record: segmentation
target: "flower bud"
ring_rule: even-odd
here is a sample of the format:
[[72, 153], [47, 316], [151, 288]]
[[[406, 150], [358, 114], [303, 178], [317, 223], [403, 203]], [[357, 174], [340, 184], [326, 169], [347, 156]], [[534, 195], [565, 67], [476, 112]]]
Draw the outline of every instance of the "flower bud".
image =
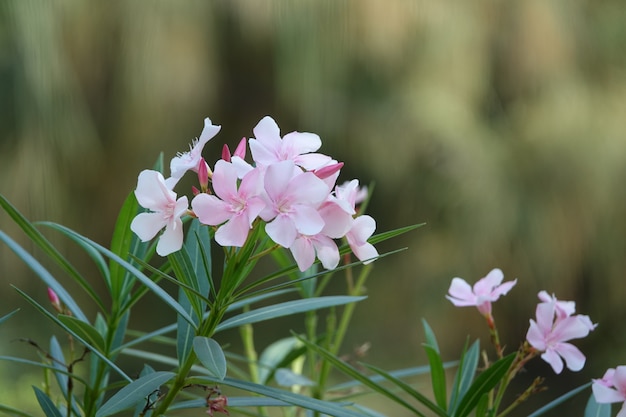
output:
[[209, 175], [210, 177], [208, 164], [205, 161], [203, 157], [200, 161], [198, 168], [198, 177], [200, 185], [200, 188], [202, 192], [207, 192], [208, 189]]
[[58, 313], [62, 313], [64, 311], [63, 310], [60, 299], [56, 293], [52, 288], [48, 287], [47, 291], [49, 300], [53, 307]]

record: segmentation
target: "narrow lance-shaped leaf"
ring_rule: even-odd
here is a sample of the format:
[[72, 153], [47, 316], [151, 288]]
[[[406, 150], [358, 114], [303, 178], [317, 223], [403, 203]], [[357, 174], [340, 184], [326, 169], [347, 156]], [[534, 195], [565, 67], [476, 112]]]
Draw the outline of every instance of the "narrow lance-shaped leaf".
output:
[[193, 348], [196, 355], [200, 361], [209, 372], [212, 375], [222, 380], [226, 376], [227, 368], [226, 358], [218, 342], [210, 338], [198, 336], [193, 339]]
[[437, 403], [442, 409], [446, 409], [447, 405], [447, 388], [444, 368], [442, 359], [441, 358], [437, 341], [434, 333], [431, 328], [425, 320], [422, 320], [423, 325], [427, 342], [424, 346], [429, 361], [431, 374], [432, 388]]
[[478, 364], [480, 345], [477, 339], [465, 353], [464, 351], [461, 357], [459, 368], [456, 373], [450, 400], [449, 412], [453, 415], [458, 404], [459, 398], [462, 398], [470, 387], [475, 375]]
[[38, 387], [33, 386], [37, 400], [40, 406], [46, 417], [62, 417], [61, 413], [55, 405], [53, 401], [42, 391]]
[[529, 415], [528, 417], [538, 417], [543, 415], [574, 396], [582, 392], [587, 390], [592, 384], [590, 381], [564, 394], [547, 404], [542, 407], [538, 410]]
[[593, 393], [592, 393], [589, 398], [585, 408], [584, 417], [611, 417], [612, 414], [611, 405], [606, 403], [602, 404], [598, 404]]
[[83, 321], [88, 322], [87, 318], [78, 305], [70, 295], [46, 269], [31, 255], [12, 239], [2, 231], [0, 231], [0, 240], [4, 241], [15, 254], [39, 276], [42, 281], [56, 293], [59, 298], [72, 313], [77, 318]]
[[14, 315], [20, 310], [18, 309], [16, 309], [11, 312], [0, 318], [0, 324], [7, 320]]
[[470, 387], [465, 395], [460, 401], [458, 408], [454, 416], [457, 417], [465, 417], [471, 413], [475, 408], [483, 395], [495, 387], [502, 379], [508, 370], [517, 354], [512, 352], [511, 354], [497, 361], [475, 379], [474, 383]]
[[88, 323], [78, 320], [74, 317], [60, 314], [57, 318], [62, 322], [69, 328], [86, 340], [88, 340], [94, 346], [103, 352], [105, 343], [103, 338], [99, 332], [92, 326]]
[[132, 382], [123, 388], [110, 398], [96, 413], [96, 417], [104, 417], [115, 414], [126, 409], [133, 407], [140, 402], [145, 401], [148, 396], [163, 384], [171, 380], [176, 374], [172, 372], [155, 372], [146, 375]]
[[335, 306], [356, 302], [364, 299], [367, 297], [341, 296], [326, 296], [307, 299], [290, 301], [249, 311], [228, 319], [224, 321], [216, 327], [216, 332], [230, 328], [237, 327], [245, 324], [254, 323], [279, 317]]

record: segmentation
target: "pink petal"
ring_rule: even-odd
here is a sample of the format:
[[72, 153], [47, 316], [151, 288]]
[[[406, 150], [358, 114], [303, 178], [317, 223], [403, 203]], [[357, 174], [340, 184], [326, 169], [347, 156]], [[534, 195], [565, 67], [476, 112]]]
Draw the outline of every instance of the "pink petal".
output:
[[491, 293], [491, 299], [492, 301], [496, 301], [500, 296], [505, 295], [509, 292], [512, 287], [516, 285], [518, 279], [514, 279], [516, 280], [506, 282], [496, 287]]
[[295, 166], [292, 161], [285, 161], [273, 164], [267, 167], [264, 179], [264, 187], [270, 199], [274, 202], [279, 202], [283, 197], [283, 195], [286, 191], [295, 171]]
[[555, 315], [555, 302], [549, 303], [539, 303], [536, 308], [536, 312], [537, 324], [543, 333], [545, 335], [549, 334], [552, 330]]
[[585, 363], [586, 359], [584, 355], [578, 348], [573, 345], [569, 343], [558, 343], [556, 350], [560, 356], [564, 359], [567, 365], [568, 369], [574, 371], [578, 371], [582, 369]]
[[331, 238], [340, 238], [346, 235], [351, 228], [353, 223], [353, 219], [352, 215], [346, 212], [340, 205], [333, 201], [323, 204], [318, 211], [324, 222], [324, 227], [322, 231], [323, 234]]
[[318, 206], [325, 201], [329, 194], [330, 190], [323, 180], [320, 179], [311, 172], [306, 172], [297, 175], [291, 179], [286, 189], [286, 193], [288, 194], [291, 201]]
[[135, 191], [135, 195], [139, 204], [143, 207], [155, 211], [163, 211], [167, 205], [175, 200], [176, 194], [165, 187], [165, 180], [160, 172], [152, 170], [144, 170], [139, 174], [137, 187]]
[[325, 236], [321, 235], [317, 235], [312, 241], [316, 251], [318, 259], [320, 260], [324, 268], [328, 270], [331, 270], [336, 268], [340, 260], [340, 256], [339, 251], [335, 242], [331, 239]]
[[529, 328], [526, 337], [526, 339], [531, 346], [540, 351], [546, 350], [545, 336], [543, 332], [539, 327], [535, 321], [531, 319]]
[[305, 271], [310, 268], [313, 263], [315, 259], [315, 250], [309, 238], [305, 236], [301, 236], [296, 238], [293, 244], [290, 248], [290, 250], [297, 264], [300, 271]]
[[560, 356], [553, 350], [549, 349], [541, 355], [541, 358], [545, 360], [549, 364], [550, 364], [556, 374], [560, 374], [563, 369], [563, 362]]
[[617, 368], [616, 366], [613, 376], [613, 382], [614, 386], [622, 392], [626, 393], [626, 366], [618, 366]]
[[231, 164], [223, 160], [218, 160], [215, 166], [212, 182], [215, 194], [225, 201], [232, 202], [233, 198], [237, 195], [237, 185], [238, 177], [236, 168]]
[[475, 283], [473, 288], [476, 295], [483, 295], [490, 294], [495, 287], [499, 285], [502, 281], [504, 276], [501, 270], [497, 268], [495, 268], [486, 275], [486, 276]]
[[324, 226], [324, 221], [316, 210], [311, 207], [303, 205], [293, 206], [293, 210], [290, 216], [297, 231], [302, 234], [307, 235], [315, 235], [319, 233]]
[[194, 197], [191, 203], [193, 211], [201, 223], [208, 225], [218, 225], [228, 220], [232, 216], [232, 212], [229, 210], [230, 206], [229, 204], [221, 200], [215, 196], [204, 193], [201, 193]]
[[306, 153], [315, 152], [321, 147], [322, 143], [320, 138], [317, 134], [305, 132], [293, 132], [286, 134], [283, 138], [282, 146], [291, 152], [294, 156]]
[[309, 154], [298, 155], [293, 158], [294, 162], [299, 166], [303, 167], [306, 171], [312, 171], [319, 168], [331, 163], [333, 159], [329, 156], [319, 153], [307, 153]]
[[166, 228], [164, 232], [159, 239], [156, 249], [157, 253], [161, 256], [165, 256], [177, 251], [180, 250], [183, 244], [183, 227], [181, 219], [176, 219], [173, 227], [169, 225]]
[[215, 241], [222, 246], [227, 246], [242, 247], [246, 241], [250, 228], [246, 216], [236, 215], [218, 229], [215, 234]]
[[455, 276], [452, 281], [448, 292], [450, 296], [446, 296], [454, 305], [459, 307], [466, 306], [476, 306], [476, 298], [473, 293], [470, 285], [464, 280]]
[[368, 264], [374, 261], [377, 256], [379, 255], [377, 251], [374, 246], [369, 243], [366, 243], [362, 245], [355, 247], [351, 246], [352, 251], [359, 260], [363, 261], [363, 264]]
[[606, 403], [612, 403], [625, 401], [626, 399], [623, 394], [616, 390], [599, 383], [592, 383], [592, 391], [594, 395], [596, 402], [601, 404]]
[[352, 241], [351, 245], [360, 246], [364, 245], [374, 232], [376, 227], [376, 222], [371, 216], [367, 215], [362, 215], [354, 219], [353, 224], [349, 233], [347, 236], [348, 242]]
[[148, 241], [155, 237], [157, 233], [166, 226], [167, 222], [163, 217], [161, 213], [139, 213], [133, 220], [130, 227], [133, 232], [144, 242]]
[[293, 243], [297, 236], [297, 232], [292, 220], [287, 215], [279, 214], [273, 221], [267, 224], [265, 228], [266, 232], [274, 242], [288, 249]]
[[571, 316], [556, 322], [552, 334], [555, 340], [564, 341], [585, 337], [588, 335], [590, 330], [588, 325], [583, 321], [578, 318], [578, 316]]

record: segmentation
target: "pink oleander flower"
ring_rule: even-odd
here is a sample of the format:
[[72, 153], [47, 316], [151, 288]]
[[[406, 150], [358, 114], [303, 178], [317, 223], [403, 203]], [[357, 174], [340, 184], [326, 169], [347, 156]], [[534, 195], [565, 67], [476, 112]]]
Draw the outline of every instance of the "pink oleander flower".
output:
[[622, 407], [616, 417], [626, 417], [626, 366], [619, 366], [615, 368], [608, 369], [601, 380], [593, 379], [592, 390], [593, 394], [597, 403], [612, 403], [621, 402], [623, 403]]
[[215, 234], [215, 241], [223, 246], [234, 246], [239, 247], [243, 246], [254, 221], [265, 206], [265, 202], [259, 195], [262, 190], [262, 183], [261, 170], [257, 169], [250, 172], [243, 177], [239, 186], [237, 186], [238, 180], [237, 169], [230, 163], [220, 159], [216, 164], [213, 176], [213, 189], [216, 195], [210, 195], [205, 193], [197, 195], [192, 201], [192, 209], [202, 224], [217, 225], [224, 224], [218, 228]]
[[374, 261], [379, 254], [375, 247], [366, 240], [371, 237], [375, 230], [376, 226], [375, 220], [370, 215], [362, 215], [355, 218], [350, 229], [345, 236], [352, 251], [357, 258], [365, 264], [368, 264]]
[[500, 296], [507, 294], [516, 283], [517, 279], [503, 283], [503, 274], [500, 269], [496, 268], [489, 272], [486, 276], [475, 283], [472, 288], [465, 280], [457, 277], [453, 278], [449, 291], [449, 295], [445, 295], [456, 307], [475, 306], [483, 316], [491, 316], [491, 303], [499, 299]]
[[538, 303], [536, 310], [536, 321], [531, 319], [526, 338], [530, 345], [542, 353], [541, 357], [552, 367], [555, 373], [559, 374], [563, 369], [563, 360], [570, 370], [579, 371], [584, 366], [586, 359], [580, 350], [567, 341], [580, 338], [586, 337], [595, 326], [591, 322], [588, 316], [578, 315], [560, 316], [558, 311], [556, 297], [552, 301]]
[[253, 130], [255, 137], [249, 140], [249, 144], [253, 159], [257, 165], [267, 166], [282, 161], [289, 160], [309, 171], [325, 166], [332, 160], [329, 156], [313, 152], [317, 151], [321, 146], [321, 140], [319, 136], [313, 133], [301, 132], [292, 132], [287, 134], [281, 139], [279, 127], [271, 117], [265, 116], [256, 126]]
[[205, 144], [217, 134], [222, 127], [218, 125], [213, 125], [209, 118], [205, 118], [204, 123], [204, 127], [199, 138], [193, 141], [190, 146], [190, 150], [179, 154], [171, 160], [170, 167], [171, 177], [165, 181], [171, 190], [187, 171], [192, 170], [197, 172], [201, 162], [203, 162], [201, 154]]
[[317, 209], [326, 199], [329, 193], [329, 189], [325, 183], [311, 172], [303, 172], [299, 167], [295, 166], [293, 161], [287, 160], [270, 165], [266, 169], [264, 180], [266, 207], [260, 214], [261, 218], [268, 223], [265, 228], [266, 232], [273, 241], [286, 248], [291, 247], [299, 233], [312, 236], [321, 232], [324, 226], [324, 222]]
[[161, 173], [151, 170], [145, 170], [140, 173], [135, 195], [139, 204], [152, 212], [139, 213], [133, 220], [130, 228], [143, 242], [148, 241], [155, 237], [157, 233], [165, 227], [165, 230], [159, 239], [156, 250], [159, 255], [164, 256], [177, 251], [183, 246], [183, 228], [181, 216], [185, 214], [188, 208], [188, 200], [186, 196], [176, 199], [177, 194], [168, 188]]

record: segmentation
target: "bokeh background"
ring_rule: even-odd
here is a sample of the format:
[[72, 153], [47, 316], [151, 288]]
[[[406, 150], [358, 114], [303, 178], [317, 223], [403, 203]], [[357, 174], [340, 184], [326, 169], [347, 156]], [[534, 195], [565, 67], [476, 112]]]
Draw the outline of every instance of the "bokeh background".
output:
[[[459, 276], [473, 282], [498, 266], [508, 279], [518, 278], [517, 287], [494, 307], [504, 343], [512, 350], [523, 340], [541, 288], [577, 302], [578, 311], [590, 315], [600, 327], [577, 345], [588, 355], [585, 370], [548, 379], [549, 391], [536, 397], [540, 403], [602, 374], [606, 367], [626, 363], [626, 284], [626, 9], [620, 0], [436, 1], [432, 0], [260, 1], [138, 1], [6, 0], [0, 3], [0, 192], [31, 219], [58, 221], [104, 244], [109, 242], [116, 213], [126, 195], [134, 188], [138, 171], [151, 166], [162, 150], [167, 161], [199, 134], [206, 116], [224, 127], [204, 151], [208, 161], [216, 159], [224, 142], [234, 145], [266, 114], [274, 116], [284, 133], [295, 130], [315, 132], [323, 138], [322, 151], [346, 163], [342, 178], [377, 184], [369, 211], [377, 219], [379, 232], [426, 221], [426, 226], [380, 247], [382, 251], [408, 246], [406, 251], [378, 261], [368, 285], [369, 299], [359, 306], [345, 349], [372, 342], [366, 361], [389, 369], [426, 363], [420, 318], [426, 318], [440, 338], [445, 360], [457, 357], [467, 336], [487, 338], [481, 317], [473, 311], [454, 308], [444, 297], [452, 277]], [[13, 340], [22, 336], [45, 341], [53, 330], [10, 288], [11, 283], [45, 301], [45, 289], [5, 246], [0, 246], [0, 315], [20, 306], [23, 311], [1, 327], [0, 354], [37, 355]], [[39, 377], [0, 363], [0, 400], [22, 405]], [[581, 415], [587, 393], [560, 409], [560, 415]], [[5, 214], [0, 212], [0, 228], [30, 248]], [[551, 370], [537, 360], [529, 366], [528, 378]], [[71, 258], [78, 251], [65, 240], [50, 236]], [[161, 311], [153, 306], [137, 316], [156, 321]], [[402, 412], [374, 402], [372, 406], [389, 415], [402, 416]], [[286, 328], [266, 340], [285, 336]], [[534, 404], [515, 415], [525, 416]]]

